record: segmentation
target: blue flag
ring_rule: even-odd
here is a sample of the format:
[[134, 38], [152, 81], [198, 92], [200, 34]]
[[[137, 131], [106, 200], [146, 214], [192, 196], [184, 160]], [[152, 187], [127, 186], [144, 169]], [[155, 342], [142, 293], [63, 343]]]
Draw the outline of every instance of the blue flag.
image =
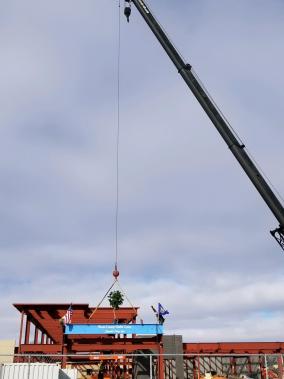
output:
[[164, 308], [159, 302], [158, 304], [158, 315], [164, 316], [170, 313], [169, 312], [169, 311]]

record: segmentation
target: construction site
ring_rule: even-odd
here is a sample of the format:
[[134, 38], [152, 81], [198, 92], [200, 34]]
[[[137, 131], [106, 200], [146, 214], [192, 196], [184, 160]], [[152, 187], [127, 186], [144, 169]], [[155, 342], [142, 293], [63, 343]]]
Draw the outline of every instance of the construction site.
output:
[[[113, 264], [110, 268], [112, 272], [112, 284], [95, 307], [87, 303], [69, 302], [14, 302], [13, 309], [19, 319], [17, 340], [0, 340], [0, 379], [178, 379], [284, 379], [284, 342], [261, 339], [254, 341], [248, 336], [241, 342], [191, 342], [188, 337], [168, 331], [167, 320], [174, 312], [161, 303], [150, 305], [155, 321], [150, 323], [142, 319], [139, 313], [141, 307], [146, 304], [132, 304], [128, 297], [128, 291], [122, 289], [120, 282], [120, 255], [121, 249], [119, 243], [120, 198], [119, 185], [121, 180], [120, 176], [121, 100], [121, 25], [122, 19], [130, 27], [135, 28], [131, 23], [134, 11], [151, 33], [151, 37], [163, 48], [166, 57], [176, 70], [189, 91], [189, 96], [193, 96], [217, 132], [241, 171], [251, 183], [253, 189], [275, 221], [269, 232], [273, 248], [283, 254], [284, 248], [284, 211], [282, 199], [248, 151], [243, 141], [235, 131], [216, 104], [188, 61], [184, 59], [172, 42], [145, 0], [119, 0], [118, 12], [116, 86], [117, 95], [116, 102], [117, 110], [115, 144], [116, 148], [114, 245]], [[212, 301], [212, 320], [218, 308], [218, 301]], [[264, 309], [262, 318], [270, 320], [271, 315], [270, 309]], [[81, 267], [91, 266], [87, 258], [82, 256]], [[176, 258], [177, 265], [186, 265], [192, 263]], [[155, 275], [159, 276], [159, 262], [153, 269]], [[98, 268], [107, 256], [101, 253]], [[216, 281], [222, 284], [222, 279], [216, 270]], [[77, 283], [70, 279], [71, 292]], [[190, 304], [190, 295], [183, 302]], [[85, 275], [75, 280], [85, 280]], [[214, 271], [214, 256], [211, 262]], [[228, 306], [234, 309], [232, 301]], [[52, 266], [48, 258], [46, 262]], [[225, 315], [227, 310], [221, 309]], [[140, 270], [144, 269], [142, 264]]]
[[[192, 343], [184, 341], [181, 335], [164, 335], [163, 324], [136, 324], [136, 320], [138, 308], [128, 308], [122, 307], [116, 311], [117, 323], [113, 321], [113, 308], [99, 307], [90, 320], [90, 316], [96, 310], [87, 304], [72, 304], [72, 324], [63, 325], [60, 321], [66, 314], [69, 304], [15, 304], [13, 305], [21, 313], [18, 346], [10, 345], [10, 351], [6, 348], [6, 354], [1, 354], [1, 378], [19, 378], [82, 379], [99, 378], [116, 379], [122, 378], [163, 379], [197, 379], [226, 378], [283, 379], [284, 371], [283, 364], [284, 342]], [[4, 343], [0, 344], [1, 352], [4, 352]]]

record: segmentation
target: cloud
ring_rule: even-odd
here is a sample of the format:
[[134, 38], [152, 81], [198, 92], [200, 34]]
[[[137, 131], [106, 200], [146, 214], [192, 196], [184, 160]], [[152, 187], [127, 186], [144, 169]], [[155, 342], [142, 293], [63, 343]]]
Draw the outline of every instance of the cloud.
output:
[[[271, 340], [282, 339], [283, 304], [283, 255], [268, 233], [278, 224], [240, 168], [138, 13], [134, 8], [130, 24], [121, 23], [121, 110], [119, 164], [119, 264], [122, 285], [134, 305], [141, 306], [141, 317], [145, 320], [154, 320], [150, 305], [160, 301], [171, 311], [166, 324], [167, 333], [182, 333], [186, 341]], [[115, 252], [114, 236], [116, 187], [117, 37], [117, 5], [112, 2], [42, 2], [13, 0], [2, 7], [0, 33], [3, 58], [0, 63], [0, 145], [0, 209], [1, 301], [1, 338], [17, 337], [20, 317], [10, 304], [16, 302], [86, 302], [96, 305], [110, 284]], [[243, 1], [180, 1], [157, 1], [150, 4], [173, 40], [198, 73], [207, 88], [280, 192], [284, 194], [284, 182], [280, 164], [283, 154], [282, 102], [284, 83], [281, 74], [284, 57], [282, 49], [283, 21], [283, 3], [259, 1], [257, 13], [254, 4]]]

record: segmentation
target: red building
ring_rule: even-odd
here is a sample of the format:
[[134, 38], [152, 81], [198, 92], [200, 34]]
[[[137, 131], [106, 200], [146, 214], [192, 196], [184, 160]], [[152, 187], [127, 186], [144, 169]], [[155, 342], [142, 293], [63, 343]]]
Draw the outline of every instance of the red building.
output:
[[[131, 378], [134, 362], [130, 354], [136, 353], [153, 354], [153, 363], [155, 370], [153, 374], [161, 379], [165, 377], [170, 378], [174, 367], [176, 377], [184, 377], [198, 379], [208, 371], [214, 371], [228, 375], [241, 375], [241, 369], [250, 376], [255, 376], [256, 371], [262, 379], [283, 379], [283, 364], [284, 342], [214, 343], [184, 343], [181, 336], [163, 336], [159, 334], [152, 336], [143, 336], [120, 334], [65, 334], [61, 319], [66, 314], [69, 304], [13, 304], [21, 314], [21, 320], [19, 338], [19, 343], [16, 353], [21, 354], [43, 354], [52, 357], [59, 354], [63, 366], [68, 365], [68, 360], [71, 356], [73, 365], [97, 361], [110, 360], [110, 353], [114, 360], [122, 359], [124, 370]], [[86, 304], [73, 304], [72, 324], [113, 324], [114, 317], [119, 324], [136, 324], [137, 308], [121, 308], [115, 312], [115, 318], [112, 308], [101, 308], [95, 309]], [[273, 364], [267, 363], [267, 357], [271, 357], [274, 355]], [[149, 366], [144, 369], [149, 372]]]
[[[150, 351], [159, 355], [163, 353], [161, 340], [162, 336], [160, 335], [144, 337], [121, 335], [98, 335], [100, 334], [82, 335], [78, 334], [66, 335], [64, 332], [64, 326], [61, 319], [66, 314], [69, 304], [14, 304], [21, 314], [21, 320], [19, 342], [17, 353], [22, 354], [48, 354], [52, 355], [57, 354], [63, 355], [62, 363], [64, 367], [68, 362], [67, 355], [72, 356], [72, 361], [81, 362], [86, 360], [92, 362], [97, 359], [101, 360], [106, 354], [125, 355], [135, 352], [144, 351]], [[87, 304], [72, 304], [72, 324], [113, 324], [114, 316], [113, 308], [99, 308], [96, 310]], [[115, 318], [119, 324], [125, 324], [136, 323], [137, 312], [138, 308], [124, 308], [115, 311]], [[163, 359], [158, 359], [158, 368], [162, 373], [163, 369]], [[133, 364], [125, 357], [124, 365], [128, 368]]]

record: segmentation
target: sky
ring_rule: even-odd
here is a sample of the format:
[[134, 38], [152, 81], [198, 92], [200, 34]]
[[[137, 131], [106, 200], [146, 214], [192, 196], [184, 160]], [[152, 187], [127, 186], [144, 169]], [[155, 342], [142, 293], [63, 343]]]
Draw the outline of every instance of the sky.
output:
[[[284, 341], [284, 254], [268, 232], [278, 226], [277, 221], [258, 194], [134, 7], [129, 25], [121, 15], [119, 189], [118, 260], [121, 284], [132, 304], [140, 307], [140, 317], [146, 322], [155, 322], [150, 306], [161, 302], [170, 312], [165, 324], [166, 333], [182, 334], [185, 341]], [[118, 0], [73, 0], [10, 0], [1, 3], [0, 24], [1, 59], [0, 64], [0, 236], [1, 277], [0, 339], [18, 338], [20, 316], [13, 303], [86, 302], [95, 307], [111, 284], [115, 253], [117, 94]], [[186, 61], [191, 64], [205, 86], [276, 189], [284, 198], [283, 147], [284, 49], [284, 4], [282, 0], [149, 0], [149, 5]]]

